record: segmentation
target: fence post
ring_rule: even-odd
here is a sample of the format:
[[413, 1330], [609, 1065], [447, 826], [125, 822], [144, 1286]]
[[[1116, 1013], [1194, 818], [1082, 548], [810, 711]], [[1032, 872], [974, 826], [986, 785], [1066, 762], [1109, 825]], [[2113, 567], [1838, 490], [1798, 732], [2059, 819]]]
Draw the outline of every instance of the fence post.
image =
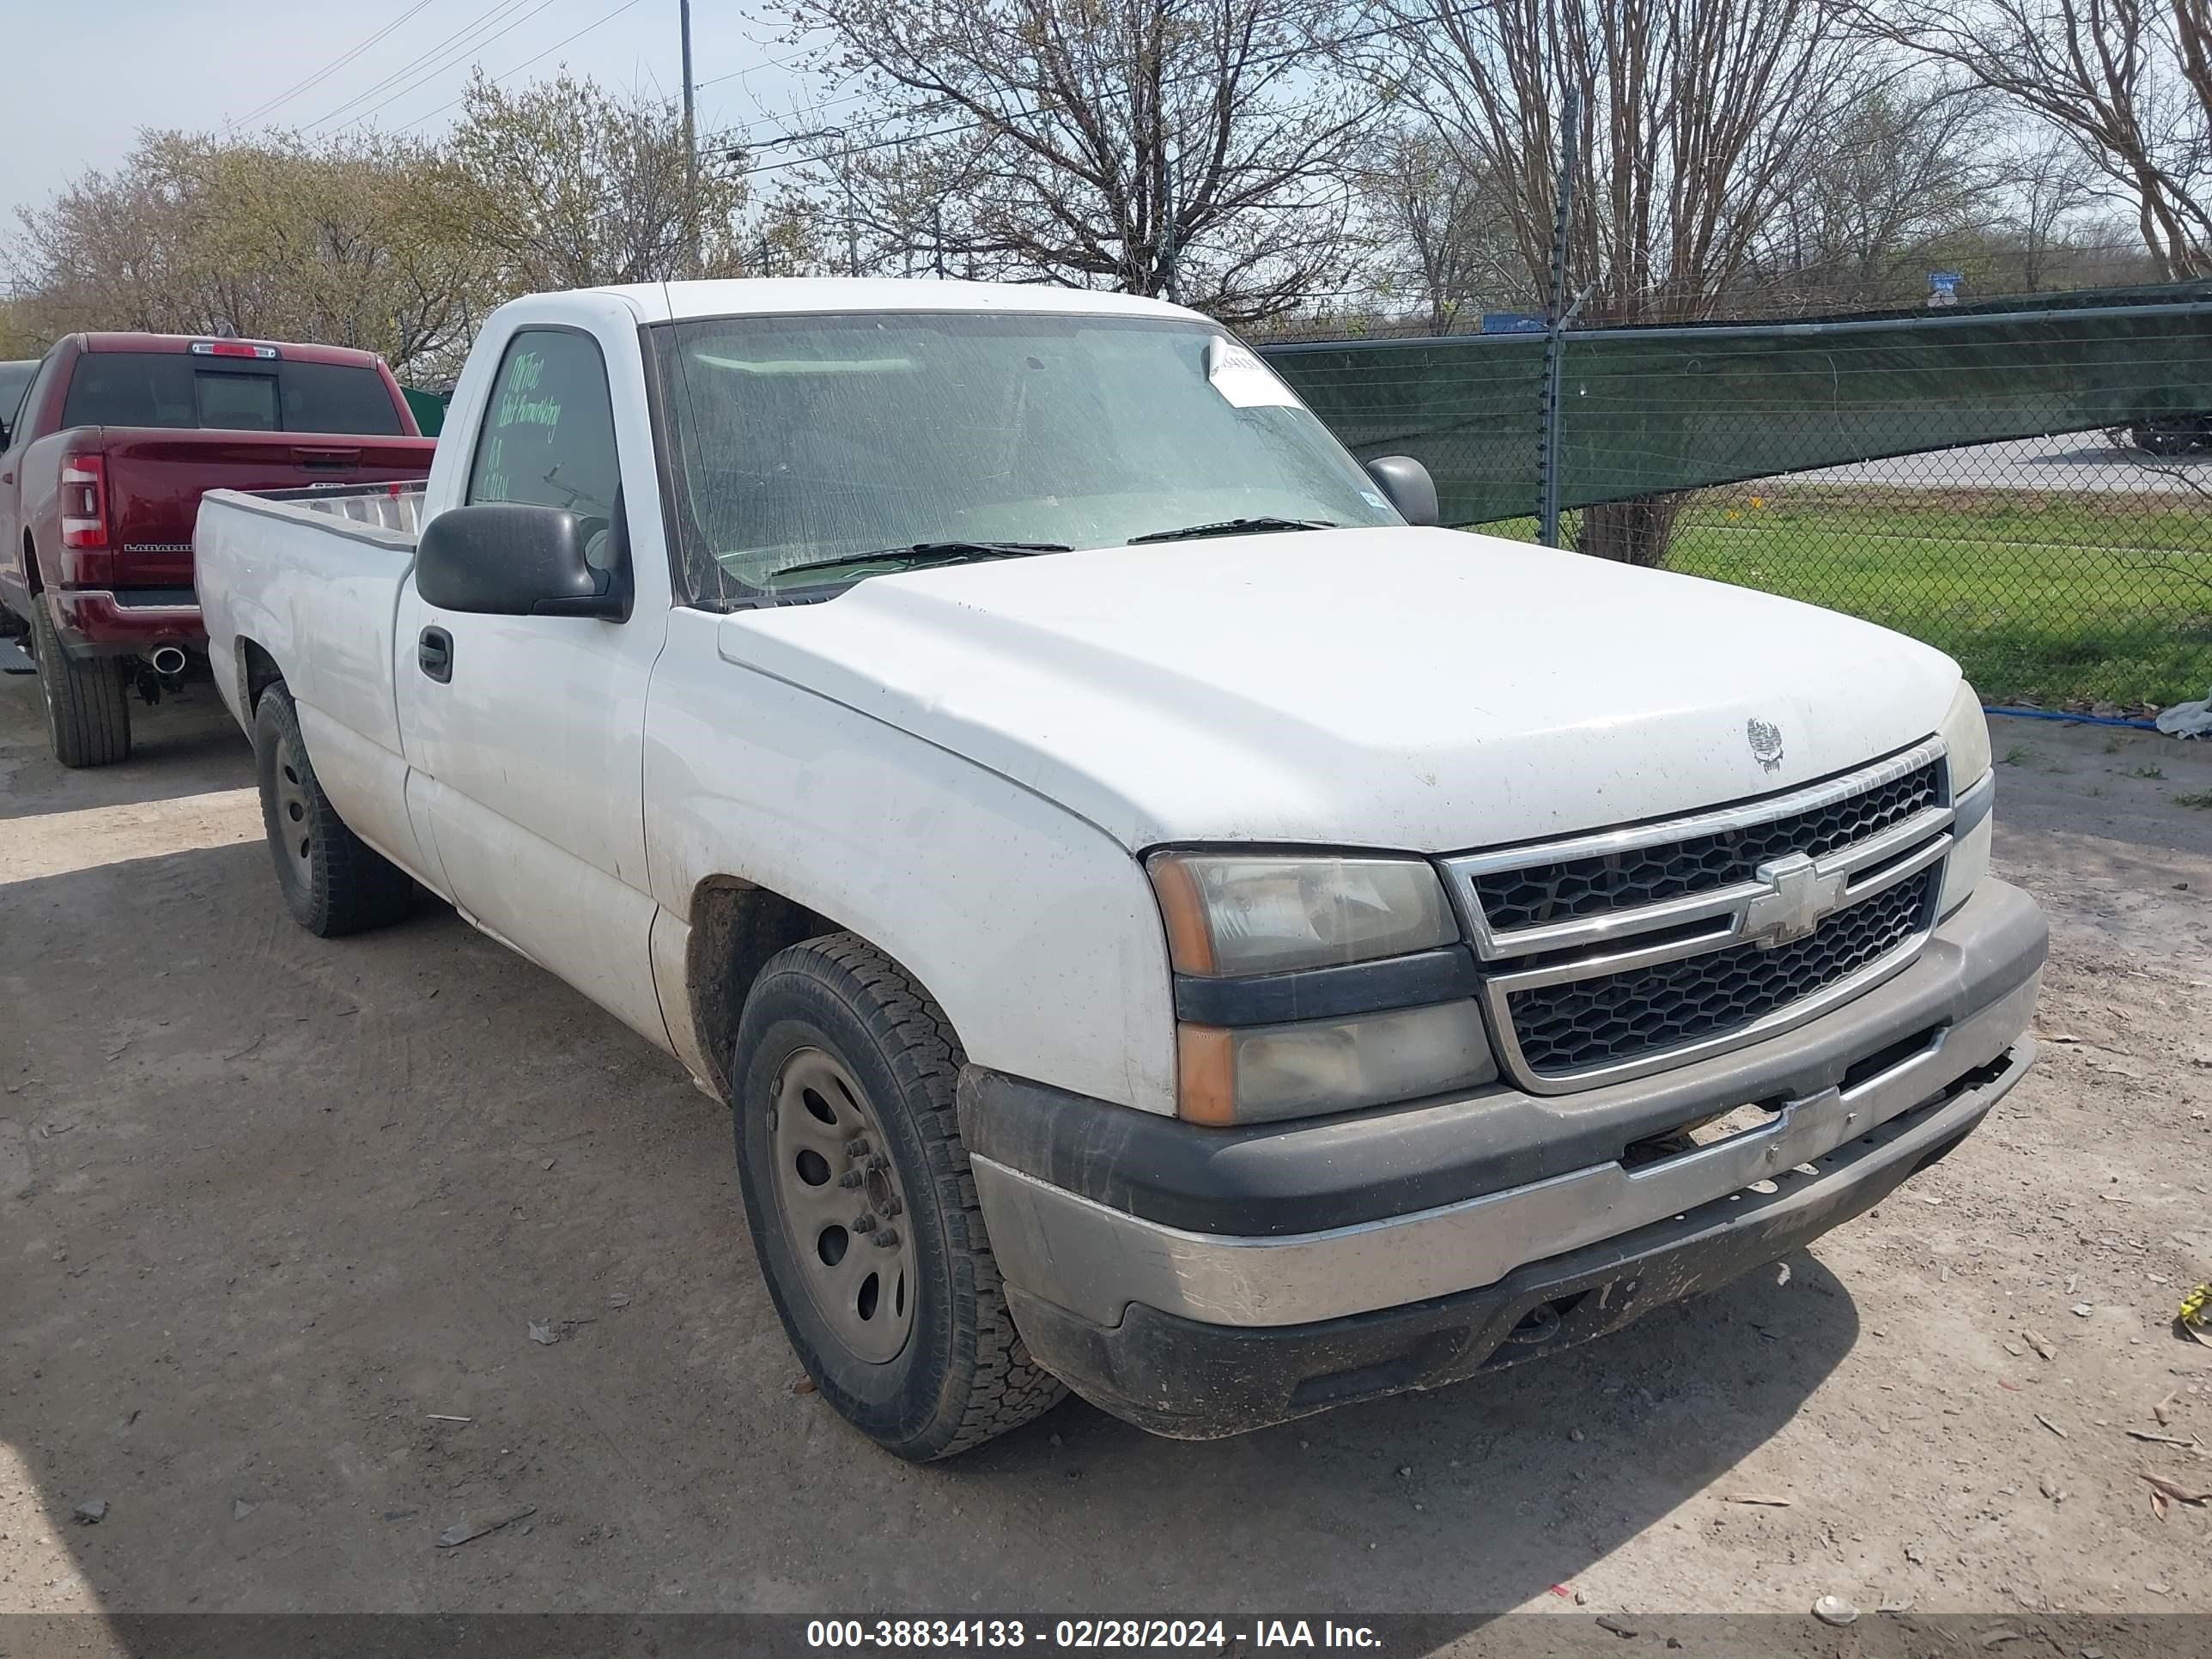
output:
[[1571, 81], [1565, 88], [1560, 161], [1555, 186], [1555, 216], [1540, 416], [1540, 539], [1545, 546], [1559, 546], [1561, 400], [1565, 328], [1575, 308], [1567, 304], [1565, 287], [1570, 218], [1579, 143], [1579, 88]]

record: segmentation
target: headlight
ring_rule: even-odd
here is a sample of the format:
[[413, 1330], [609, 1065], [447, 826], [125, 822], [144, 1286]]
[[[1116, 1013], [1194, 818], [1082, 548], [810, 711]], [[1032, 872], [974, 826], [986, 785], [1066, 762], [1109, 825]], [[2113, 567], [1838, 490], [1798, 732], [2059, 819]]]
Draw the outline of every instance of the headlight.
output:
[[1475, 1004], [1469, 1000], [1351, 1017], [1235, 1029], [1185, 1024], [1179, 1028], [1179, 1115], [1190, 1121], [1219, 1126], [1259, 1122], [1353, 1109], [1478, 1085], [1496, 1079], [1497, 1071]]
[[1178, 973], [1211, 977], [1283, 972], [1369, 960], [1449, 945], [1459, 937], [1440, 880], [1433, 868], [1420, 860], [1160, 853], [1146, 862], [1159, 901], [1174, 967]]
[[1962, 682], [1943, 720], [1941, 732], [1948, 752], [1951, 783], [1954, 797], [1990, 771], [1992, 757], [1987, 721], [1973, 687]]
[[[1395, 971], [1388, 959], [1454, 945], [1460, 935], [1439, 877], [1423, 860], [1169, 852], [1147, 860], [1176, 975], [1213, 981], [1342, 967], [1362, 977]], [[1345, 1015], [1251, 1024], [1185, 1022], [1178, 1029], [1178, 1112], [1191, 1121], [1224, 1126], [1324, 1114], [1415, 1098], [1492, 1081], [1498, 1074], [1476, 1002], [1465, 997]]]

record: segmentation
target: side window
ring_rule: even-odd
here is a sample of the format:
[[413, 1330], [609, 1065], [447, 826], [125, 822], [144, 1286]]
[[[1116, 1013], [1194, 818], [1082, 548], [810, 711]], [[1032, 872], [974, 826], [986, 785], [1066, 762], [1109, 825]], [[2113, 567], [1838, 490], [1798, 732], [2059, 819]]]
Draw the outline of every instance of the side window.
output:
[[18, 447], [29, 441], [35, 411], [42, 406], [52, 386], [61, 359], [61, 352], [57, 349], [49, 352], [41, 362], [29, 385], [25, 388], [17, 409], [9, 422], [9, 448]]
[[467, 502], [513, 501], [570, 509], [588, 519], [611, 520], [619, 477], [611, 398], [605, 367], [596, 342], [582, 333], [543, 329], [519, 331], [508, 343], [477, 438], [466, 497]]

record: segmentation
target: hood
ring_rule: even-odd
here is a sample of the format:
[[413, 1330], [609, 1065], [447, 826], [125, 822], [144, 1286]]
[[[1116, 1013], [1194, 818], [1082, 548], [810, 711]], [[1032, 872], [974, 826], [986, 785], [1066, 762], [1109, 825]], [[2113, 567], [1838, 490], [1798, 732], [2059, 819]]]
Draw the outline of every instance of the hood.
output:
[[1278, 842], [1437, 853], [1599, 829], [1765, 794], [1853, 767], [1930, 734], [1953, 696], [1959, 672], [1941, 653], [1875, 626], [1747, 589], [1452, 531], [1392, 528], [1312, 532], [1091, 550], [872, 578], [826, 603], [733, 613], [719, 628], [723, 658], [816, 692], [1006, 776], [1088, 819], [1133, 850], [1176, 842]]

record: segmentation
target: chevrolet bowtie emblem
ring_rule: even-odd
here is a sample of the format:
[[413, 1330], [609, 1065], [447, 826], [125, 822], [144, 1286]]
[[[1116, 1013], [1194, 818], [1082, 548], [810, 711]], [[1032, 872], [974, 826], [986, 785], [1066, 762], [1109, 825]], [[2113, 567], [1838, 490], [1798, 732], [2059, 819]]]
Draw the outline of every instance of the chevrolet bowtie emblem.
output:
[[1793, 854], [1759, 864], [1755, 873], [1772, 890], [1753, 898], [1744, 909], [1741, 935], [1765, 949], [1808, 937], [1826, 917], [1840, 907], [1848, 878], [1843, 872], [1823, 875], [1816, 871], [1813, 859], [1802, 854]]

